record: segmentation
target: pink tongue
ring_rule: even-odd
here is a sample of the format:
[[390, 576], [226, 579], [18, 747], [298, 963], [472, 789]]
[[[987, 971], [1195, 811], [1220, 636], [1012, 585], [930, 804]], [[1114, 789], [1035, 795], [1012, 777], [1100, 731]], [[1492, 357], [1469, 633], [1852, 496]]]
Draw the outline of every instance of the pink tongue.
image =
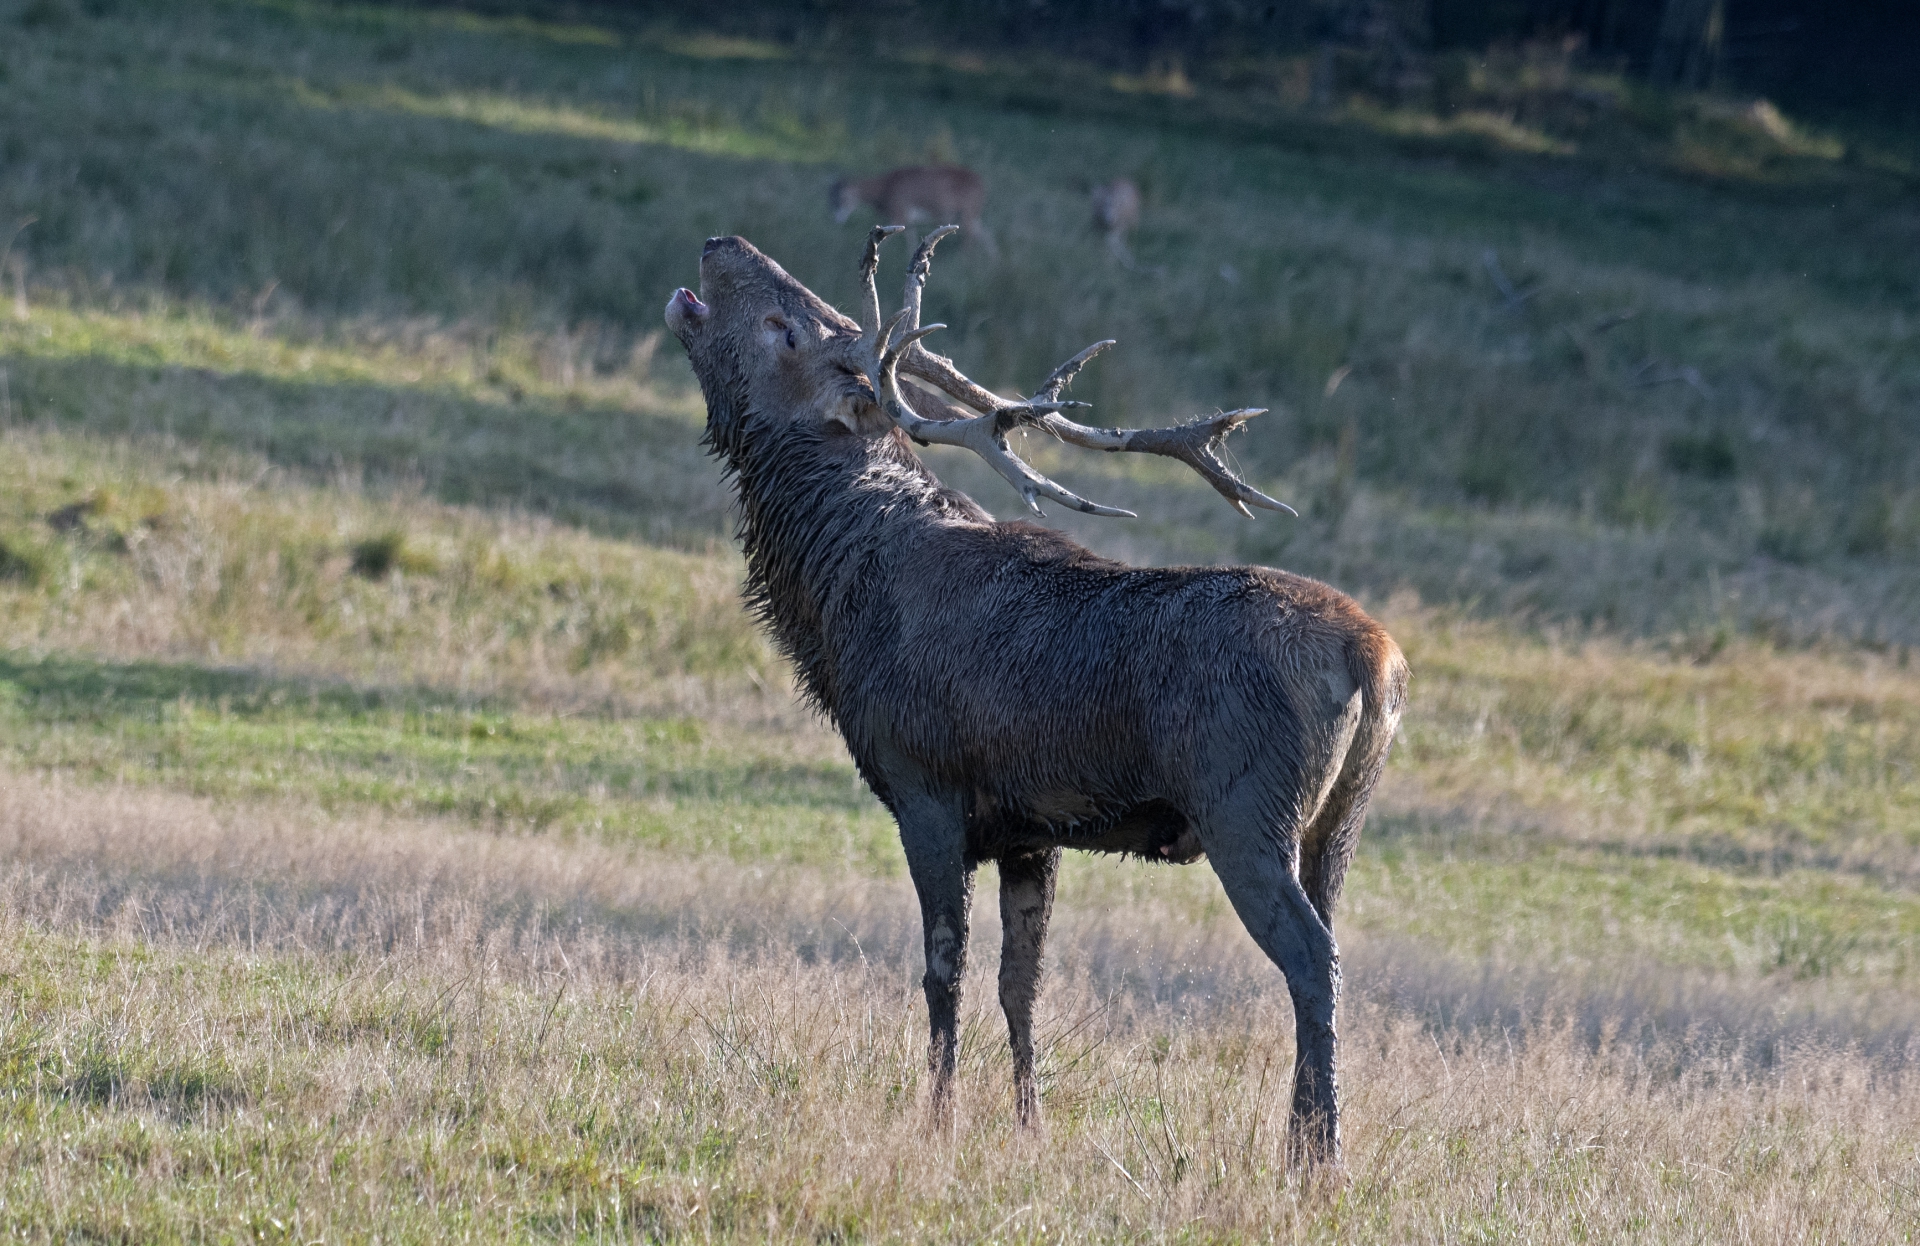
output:
[[683, 287], [677, 292], [694, 314], [703, 316], [707, 314], [709, 310], [693, 292]]

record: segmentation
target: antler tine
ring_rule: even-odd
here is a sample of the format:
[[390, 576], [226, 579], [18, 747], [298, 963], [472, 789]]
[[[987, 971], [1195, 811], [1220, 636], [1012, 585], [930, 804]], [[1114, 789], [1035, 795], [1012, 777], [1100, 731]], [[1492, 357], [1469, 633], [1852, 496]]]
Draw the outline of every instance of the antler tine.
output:
[[964, 405], [982, 413], [994, 411], [1004, 404], [1004, 400], [972, 381], [959, 371], [950, 359], [921, 347], [907, 354], [900, 367], [907, 375], [926, 381]]
[[1090, 359], [1117, 343], [1112, 339], [1107, 339], [1093, 344], [1057, 367], [1036, 391], [1034, 396], [1037, 400], [1048, 401], [1056, 400], [1064, 389]]
[[1164, 429], [1101, 429], [1078, 424], [1054, 413], [1039, 420], [1038, 426], [1061, 440], [1081, 447], [1111, 452], [1122, 451], [1149, 453], [1174, 458], [1188, 465], [1243, 514], [1251, 518], [1250, 505], [1298, 517], [1294, 509], [1247, 484], [1231, 472], [1218, 456], [1227, 435], [1266, 409], [1245, 408], [1196, 419]]
[[876, 348], [885, 355], [894, 355], [898, 353], [895, 341], [895, 334], [909, 317], [908, 309], [903, 308], [891, 317], [878, 331], [876, 337]]
[[[917, 346], [903, 356], [900, 366], [908, 375], [927, 381], [961, 403], [983, 414], [994, 411], [1004, 405], [1003, 400], [964, 376], [949, 359]], [[917, 327], [925, 285], [929, 275], [933, 251], [940, 241], [959, 230], [958, 225], [946, 225], [929, 233], [917, 248], [910, 264], [902, 303], [911, 313], [909, 328]]]
[[973, 451], [1010, 482], [1034, 514], [1042, 514], [1037, 500], [1040, 496], [1088, 514], [1117, 517], [1136, 517], [1134, 512], [1103, 506], [1078, 496], [1032, 469], [1006, 446], [1005, 436], [1012, 428], [1048, 417], [1064, 405], [1056, 402], [1017, 404], [998, 403], [993, 411], [967, 420], [924, 420], [905, 401], [899, 390], [898, 371], [902, 359], [914, 352], [920, 339], [946, 326], [937, 324], [913, 330], [877, 357], [876, 389], [891, 420], [917, 442], [959, 446]]
[[929, 233], [921, 242], [915, 252], [910, 263], [903, 296], [903, 307], [910, 313], [907, 325], [909, 330], [918, 329], [924, 289], [930, 270], [932, 255], [938, 243], [946, 237], [959, 231], [959, 225], [948, 224]]
[[[917, 328], [904, 334], [889, 348], [886, 358], [888, 367], [897, 366], [899, 358], [919, 341], [935, 332], [944, 330], [947, 326], [943, 323], [936, 323], [931, 325]], [[907, 315], [904, 308], [888, 326], [890, 338], [893, 328]]]
[[880, 247], [886, 239], [906, 228], [902, 225], [877, 225], [871, 230], [866, 246], [860, 269], [865, 299], [865, 313], [861, 326], [864, 332], [877, 333], [880, 327], [880, 303], [875, 279], [878, 267]]

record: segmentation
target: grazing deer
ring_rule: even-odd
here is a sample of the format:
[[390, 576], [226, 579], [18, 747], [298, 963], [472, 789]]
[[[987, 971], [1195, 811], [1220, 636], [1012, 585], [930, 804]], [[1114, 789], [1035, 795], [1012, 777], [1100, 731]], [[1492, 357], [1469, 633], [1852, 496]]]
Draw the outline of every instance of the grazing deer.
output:
[[1138, 186], [1130, 178], [1120, 177], [1090, 189], [1089, 194], [1096, 226], [1103, 232], [1110, 252], [1127, 268], [1135, 267], [1128, 240], [1140, 221], [1141, 197]]
[[925, 221], [959, 221], [971, 235], [977, 235], [990, 256], [997, 255], [997, 243], [981, 221], [986, 195], [985, 181], [975, 172], [962, 166], [904, 166], [865, 180], [842, 179], [834, 183], [828, 195], [835, 222], [843, 224], [863, 205], [874, 208], [882, 221], [913, 223]]
[[920, 305], [934, 247], [954, 226], [929, 234], [911, 262], [903, 310], [883, 324], [874, 280], [881, 243], [897, 226], [875, 228], [865, 252], [863, 321], [851, 322], [740, 237], [708, 239], [700, 261], [701, 296], [679, 288], [666, 307], [667, 324], [687, 349], [709, 410], [705, 438], [736, 490], [747, 571], [744, 597], [796, 669], [803, 695], [837, 726], [864, 780], [895, 817], [923, 917], [932, 1117], [949, 1123], [972, 884], [978, 862], [996, 861], [1004, 933], [998, 987], [1009, 1027], [1018, 1122], [1038, 1126], [1032, 1020], [1060, 853], [1065, 847], [1183, 864], [1208, 858], [1251, 936], [1283, 972], [1293, 1001], [1297, 1047], [1289, 1136], [1294, 1161], [1338, 1162], [1334, 1011], [1340, 980], [1331, 916], [1402, 707], [1407, 669], [1395, 642], [1349, 598], [1319, 582], [1264, 567], [1135, 568], [1094, 555], [1062, 534], [1027, 522], [997, 522], [969, 497], [942, 486], [912, 450], [913, 442], [969, 447], [1003, 474], [1037, 514], [1040, 497], [1095, 515], [1131, 514], [1085, 500], [1035, 471], [1008, 448], [1007, 433], [1029, 428], [1088, 449], [1158, 453], [1187, 463], [1238, 508], [1289, 509], [1235, 477], [1217, 457], [1223, 438], [1259, 410], [1236, 410], [1161, 429], [1107, 430], [1070, 421], [1060, 393], [1105, 341], [1061, 364], [1028, 401], [1003, 401], [921, 346]]

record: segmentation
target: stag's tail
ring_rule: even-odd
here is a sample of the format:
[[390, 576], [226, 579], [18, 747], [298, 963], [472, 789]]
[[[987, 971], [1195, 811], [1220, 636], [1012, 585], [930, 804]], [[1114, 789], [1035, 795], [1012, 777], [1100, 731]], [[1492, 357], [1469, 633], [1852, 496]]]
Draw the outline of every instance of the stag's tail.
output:
[[1404, 704], [1409, 668], [1399, 649], [1385, 631], [1369, 619], [1352, 636], [1346, 647], [1347, 670], [1363, 696], [1360, 720], [1334, 784], [1313, 821], [1301, 838], [1300, 883], [1328, 927], [1364, 822], [1371, 794], [1384, 768]]

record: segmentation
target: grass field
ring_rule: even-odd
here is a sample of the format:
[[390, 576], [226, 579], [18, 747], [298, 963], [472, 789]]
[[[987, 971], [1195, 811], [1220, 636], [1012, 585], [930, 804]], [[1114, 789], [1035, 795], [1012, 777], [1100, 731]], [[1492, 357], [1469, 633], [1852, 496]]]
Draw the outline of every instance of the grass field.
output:
[[[909, 47], [858, 58], [646, 28], [297, 3], [0, 3], [0, 542], [0, 1224], [31, 1240], [719, 1238], [731, 1240], [1904, 1240], [1920, 1229], [1913, 1069], [1920, 945], [1920, 305], [1915, 146], [1792, 122], [1746, 101], [1660, 97], [1590, 74], [1526, 88], [1491, 61], [1450, 118], [1292, 99], [1289, 74], [1168, 94], [1067, 62], [1000, 66]], [[1361, 592], [1409, 653], [1414, 698], [1343, 907], [1350, 1179], [1304, 1186], [1279, 1169], [1286, 1005], [1209, 873], [1076, 859], [1065, 870], [1042, 1067], [1048, 1139], [1010, 1139], [1007, 1066], [989, 977], [972, 987], [957, 1133], [922, 1136], [915, 915], [891, 824], [739, 609], [723, 491], [698, 442], [703, 411], [658, 311], [712, 232], [741, 231], [844, 303], [861, 230], [825, 215], [831, 176], [918, 157], [959, 158], [987, 173], [1000, 259], [963, 246], [936, 272], [928, 300], [968, 372], [1013, 389], [1096, 337], [1123, 340], [1076, 388], [1115, 423], [1253, 402], [1275, 407], [1235, 449], [1251, 477], [1305, 516], [1245, 523], [1179, 470], [1029, 447], [1049, 473], [1144, 520], [1056, 520], [1102, 550], [1144, 561], [1258, 559]], [[1137, 271], [1111, 263], [1087, 222], [1080, 184], [1120, 171], [1148, 189]], [[978, 464], [938, 456], [936, 467], [1002, 514], [1014, 501]], [[989, 976], [997, 928], [984, 904], [975, 967]]]

